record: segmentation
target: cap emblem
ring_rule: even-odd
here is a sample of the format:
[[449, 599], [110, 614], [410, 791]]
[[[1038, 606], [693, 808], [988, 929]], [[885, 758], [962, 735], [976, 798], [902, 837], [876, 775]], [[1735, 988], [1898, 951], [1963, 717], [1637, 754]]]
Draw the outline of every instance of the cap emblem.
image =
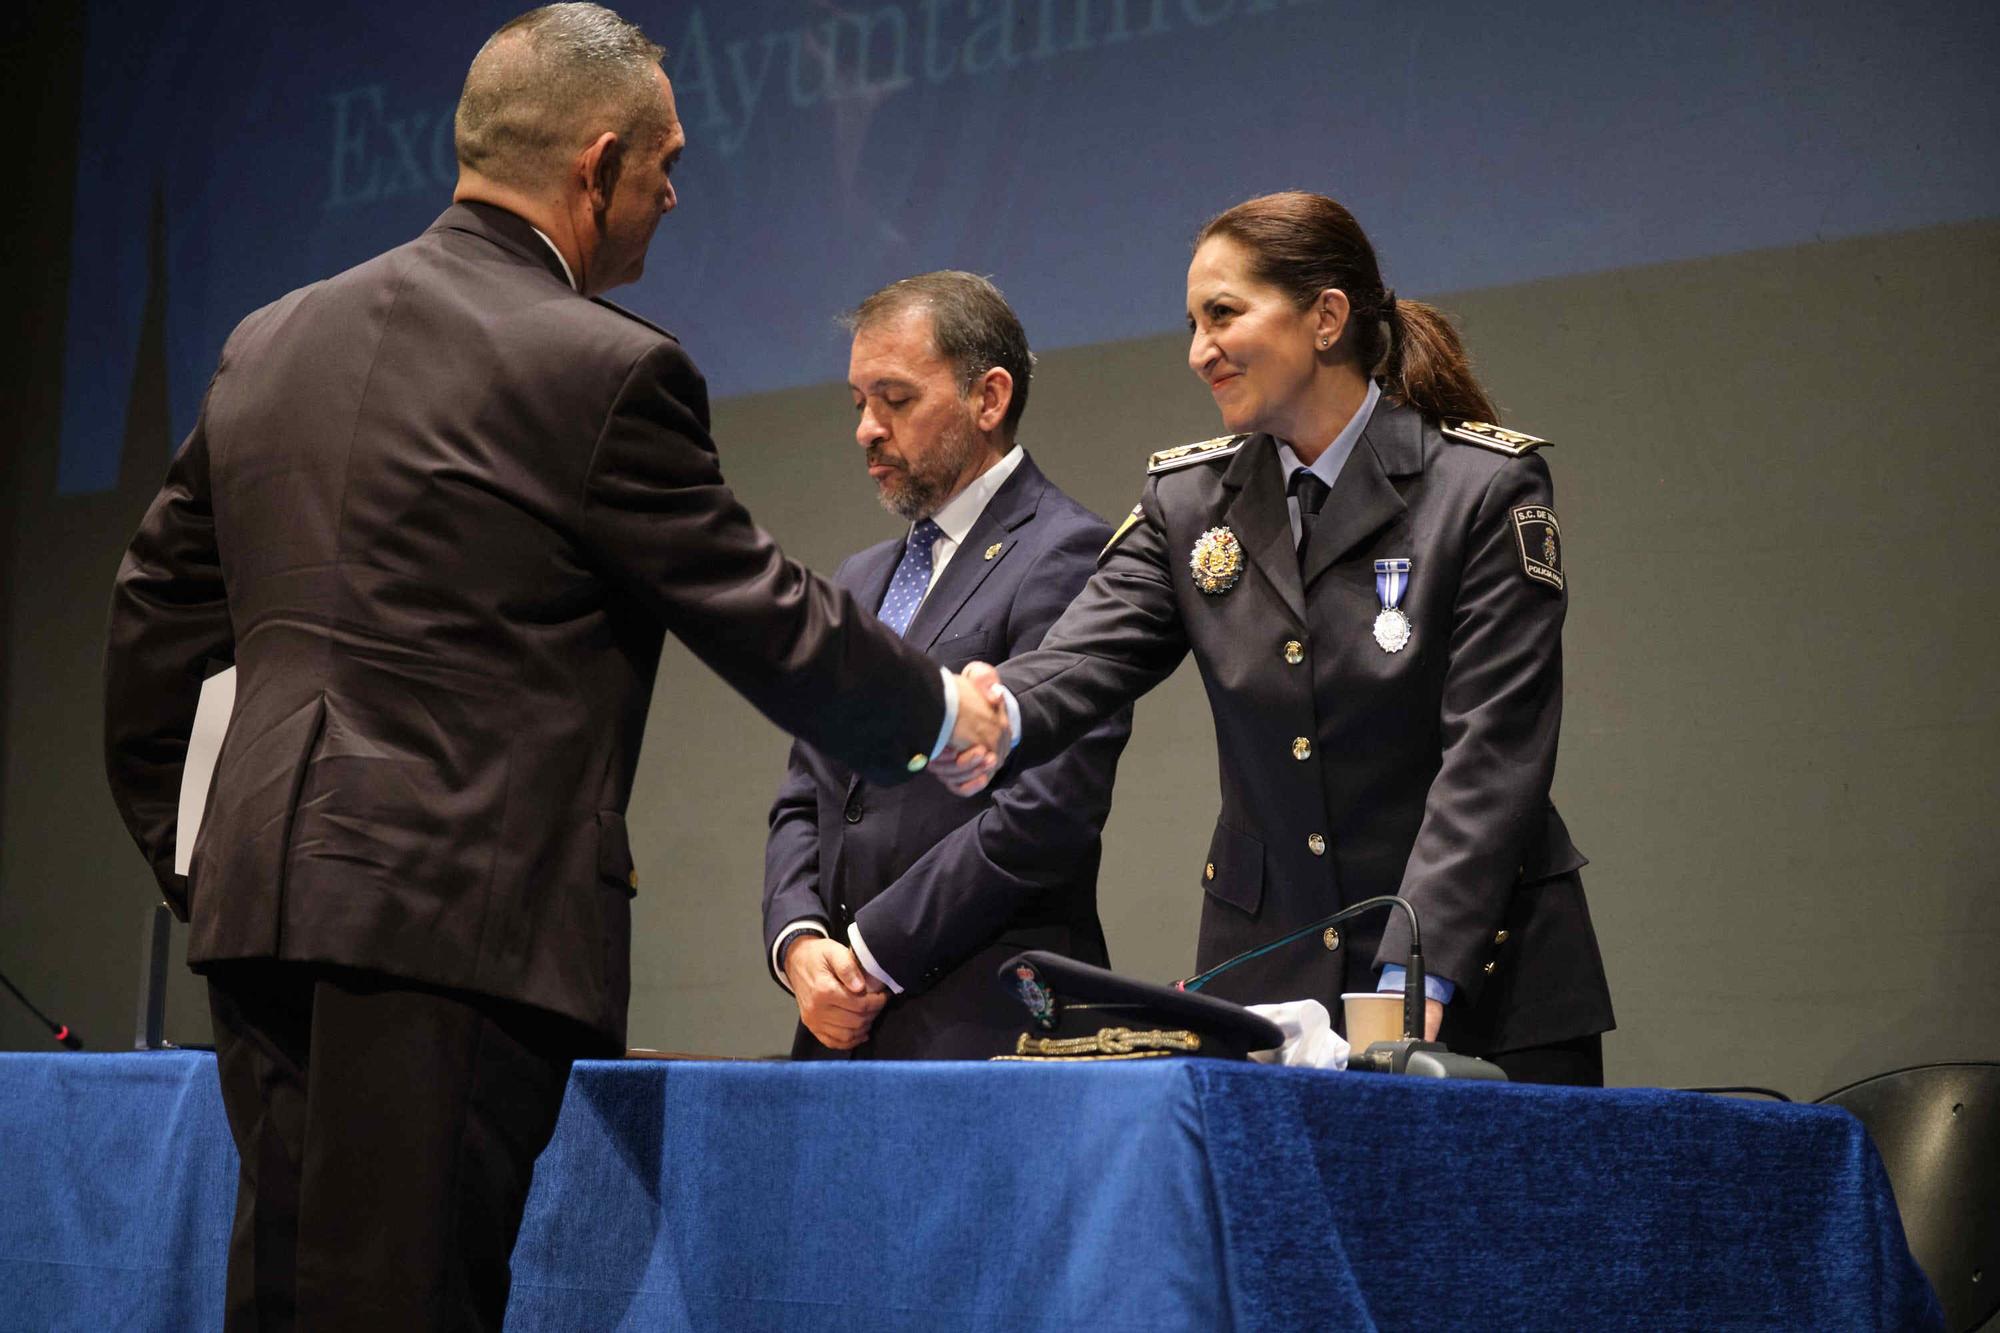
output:
[[1017, 994], [1028, 1009], [1034, 1022], [1045, 1031], [1052, 1031], [1057, 1027], [1058, 1005], [1054, 992], [1042, 983], [1035, 969], [1030, 964], [1022, 963], [1014, 968]]

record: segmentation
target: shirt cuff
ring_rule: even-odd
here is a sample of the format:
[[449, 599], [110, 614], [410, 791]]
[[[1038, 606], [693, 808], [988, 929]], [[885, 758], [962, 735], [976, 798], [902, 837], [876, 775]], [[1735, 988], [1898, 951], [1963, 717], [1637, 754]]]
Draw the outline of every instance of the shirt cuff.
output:
[[[1446, 1004], [1450, 1003], [1455, 993], [1455, 983], [1432, 973], [1425, 972], [1425, 990], [1427, 998]], [[1384, 967], [1378, 985], [1378, 991], [1401, 991], [1404, 986], [1406, 968], [1400, 965], [1389, 965]]]
[[1003, 685], [1001, 687], [1010, 731], [1010, 751], [1021, 744], [1022, 723], [1020, 707], [1012, 691]]
[[938, 738], [929, 757], [935, 761], [948, 747], [956, 725], [958, 708], [957, 676], [947, 668], [940, 667], [944, 698], [944, 717]]
[[849, 946], [864, 969], [892, 993], [901, 994], [903, 989], [876, 961], [868, 949], [857, 922], [849, 924], [848, 933]]
[[808, 933], [828, 937], [828, 924], [819, 918], [801, 918], [786, 924], [775, 937], [770, 952], [771, 969], [778, 983], [790, 993], [792, 988], [781, 965], [781, 960], [787, 941], [797, 934]]

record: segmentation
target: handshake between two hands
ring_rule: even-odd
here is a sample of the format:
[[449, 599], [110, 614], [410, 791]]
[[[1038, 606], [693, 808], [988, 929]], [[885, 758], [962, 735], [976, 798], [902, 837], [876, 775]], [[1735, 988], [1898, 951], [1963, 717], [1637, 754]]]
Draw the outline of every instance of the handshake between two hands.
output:
[[958, 707], [949, 747], [931, 764], [929, 771], [957, 796], [969, 796], [985, 789], [1019, 738], [1012, 735], [997, 669], [983, 661], [968, 664], [957, 677]]

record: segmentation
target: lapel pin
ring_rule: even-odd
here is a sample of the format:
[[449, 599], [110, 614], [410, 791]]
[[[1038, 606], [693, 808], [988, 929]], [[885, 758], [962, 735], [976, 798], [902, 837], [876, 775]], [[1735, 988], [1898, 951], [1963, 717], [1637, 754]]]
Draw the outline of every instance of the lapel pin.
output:
[[984, 559], [990, 561], [996, 558], [1003, 549], [1005, 543], [999, 542], [995, 542], [985, 549], [984, 554]]

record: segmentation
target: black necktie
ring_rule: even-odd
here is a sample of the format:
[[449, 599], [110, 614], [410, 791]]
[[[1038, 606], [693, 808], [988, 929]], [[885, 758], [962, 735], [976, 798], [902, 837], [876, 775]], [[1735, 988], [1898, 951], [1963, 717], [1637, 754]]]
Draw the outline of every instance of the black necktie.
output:
[[1318, 517], [1331, 488], [1310, 469], [1300, 468], [1292, 473], [1288, 486], [1288, 494], [1296, 498], [1298, 504], [1300, 531], [1297, 553], [1302, 571]]

